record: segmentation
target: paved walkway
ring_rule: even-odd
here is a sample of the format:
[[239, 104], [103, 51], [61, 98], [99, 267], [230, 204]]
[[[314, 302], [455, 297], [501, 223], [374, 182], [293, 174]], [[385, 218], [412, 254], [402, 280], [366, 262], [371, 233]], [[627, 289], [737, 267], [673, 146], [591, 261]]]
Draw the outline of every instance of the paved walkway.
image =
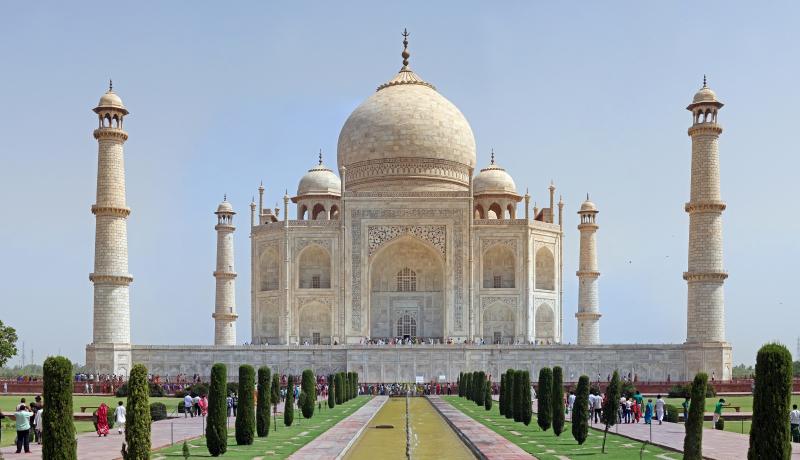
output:
[[[153, 450], [171, 445], [172, 439], [176, 443], [181, 442], [185, 439], [190, 439], [198, 437], [204, 434], [204, 421], [203, 417], [187, 418], [182, 417], [153, 422], [151, 426], [151, 441]], [[107, 437], [100, 437], [94, 432], [78, 434], [77, 454], [80, 460], [110, 460], [121, 458], [121, 447], [124, 440], [124, 435], [117, 434], [117, 430], [112, 428]], [[41, 458], [41, 445], [31, 444], [31, 454], [16, 454], [16, 448], [11, 446], [0, 449], [0, 456], [6, 459], [30, 458]], [[230, 417], [229, 426], [233, 427], [235, 419]]]
[[430, 401], [443, 417], [448, 420], [457, 433], [470, 444], [472, 449], [477, 451], [487, 459], [516, 460], [520, 459], [531, 460], [532, 456], [510, 441], [491, 430], [482, 424], [477, 422], [438, 396], [427, 396]]
[[356, 440], [376, 413], [388, 401], [388, 396], [376, 396], [348, 417], [338, 423], [291, 455], [288, 460], [333, 460], [339, 458], [344, 451]]

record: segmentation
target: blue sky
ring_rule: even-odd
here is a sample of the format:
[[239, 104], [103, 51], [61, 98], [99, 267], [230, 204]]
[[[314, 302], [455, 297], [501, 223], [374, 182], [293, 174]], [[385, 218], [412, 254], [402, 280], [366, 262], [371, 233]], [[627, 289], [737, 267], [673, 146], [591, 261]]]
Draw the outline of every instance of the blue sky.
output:
[[799, 257], [796, 171], [800, 164], [796, 145], [799, 5], [789, 2], [534, 2], [16, 2], [0, 3], [0, 192], [7, 206], [0, 232], [0, 319], [16, 328], [37, 361], [57, 352], [83, 363], [85, 344], [91, 341], [93, 244], [96, 155], [94, 106], [110, 78], [131, 112], [125, 124], [131, 138], [126, 145], [130, 267], [133, 341], [140, 344], [212, 343], [213, 331], [215, 240], [213, 211], [225, 192], [239, 213], [236, 240], [240, 342], [250, 338], [248, 204], [263, 179], [269, 204], [280, 201], [285, 188], [292, 192], [321, 147], [328, 164], [334, 164], [338, 132], [351, 111], [400, 68], [401, 30], [409, 28], [412, 67], [462, 110], [476, 134], [479, 166], [486, 165], [491, 147], [523, 193], [526, 187], [541, 206], [546, 200], [549, 181], [554, 180], [566, 203], [564, 341], [575, 341], [578, 232], [576, 210], [587, 191], [598, 205], [602, 342], [611, 343], [681, 342], [685, 339], [686, 286], [680, 275], [686, 269], [690, 144], [686, 131], [692, 118], [685, 108], [705, 75], [726, 106], [720, 113], [722, 194], [729, 206], [724, 215], [728, 340], [733, 344], [734, 362], [753, 362], [757, 346], [775, 339], [794, 350], [800, 327], [794, 272]]

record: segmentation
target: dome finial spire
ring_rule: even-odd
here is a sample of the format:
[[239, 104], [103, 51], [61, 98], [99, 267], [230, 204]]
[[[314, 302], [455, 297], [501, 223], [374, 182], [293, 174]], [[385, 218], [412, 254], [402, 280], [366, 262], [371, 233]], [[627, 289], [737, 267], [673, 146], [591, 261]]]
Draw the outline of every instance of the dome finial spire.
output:
[[113, 91], [113, 83], [112, 79], [109, 79], [109, 92], [112, 91]]
[[224, 196], [223, 201], [227, 201], [227, 195], [225, 192]]
[[708, 87], [707, 85], [707, 81], [706, 74], [704, 74], [703, 79], [703, 88], [707, 88]]
[[404, 49], [402, 53], [403, 61], [403, 66], [404, 68], [408, 66], [409, 65], [409, 61], [408, 60], [410, 56], [410, 54], [408, 51], [408, 37], [411, 35], [408, 33], [406, 28], [404, 28], [404, 31], [402, 35], [403, 35], [404, 39], [403, 41]]
[[322, 155], [322, 149], [320, 149], [319, 154], [319, 165], [322, 165], [323, 164]]
[[493, 165], [495, 164], [495, 154], [492, 147], [491, 152], [491, 157], [490, 164]]

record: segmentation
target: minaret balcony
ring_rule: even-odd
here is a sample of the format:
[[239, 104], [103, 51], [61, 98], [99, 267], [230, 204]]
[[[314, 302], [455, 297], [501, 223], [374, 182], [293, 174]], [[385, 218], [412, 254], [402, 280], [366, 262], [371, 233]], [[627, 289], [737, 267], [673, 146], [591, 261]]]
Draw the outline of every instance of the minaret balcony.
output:
[[726, 208], [726, 204], [721, 201], [698, 201], [694, 202], [689, 202], [685, 203], [685, 211], [688, 213], [696, 212], [701, 213], [716, 213], [724, 211]]
[[693, 282], [723, 282], [728, 276], [728, 272], [683, 272], [683, 279], [690, 283]]
[[133, 281], [133, 277], [129, 275], [119, 275], [105, 274], [89, 273], [89, 280], [96, 284], [106, 284], [127, 286]]
[[93, 134], [95, 139], [115, 139], [125, 141], [129, 138], [127, 132], [120, 128], [102, 127], [94, 130]]
[[696, 134], [711, 134], [718, 135], [722, 133], [723, 129], [721, 125], [717, 123], [713, 122], [707, 123], [699, 123], [695, 124], [688, 128], [688, 135], [692, 136]]
[[217, 278], [226, 279], [234, 279], [237, 277], [237, 273], [228, 271], [218, 270], [213, 272], [213, 276]]

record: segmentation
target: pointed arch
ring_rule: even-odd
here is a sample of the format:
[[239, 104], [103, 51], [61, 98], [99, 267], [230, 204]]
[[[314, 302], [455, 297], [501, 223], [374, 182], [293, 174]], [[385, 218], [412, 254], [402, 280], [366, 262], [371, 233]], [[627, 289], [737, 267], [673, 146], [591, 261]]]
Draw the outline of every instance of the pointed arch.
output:
[[536, 252], [535, 261], [535, 288], [543, 290], [555, 290], [555, 262], [553, 254], [548, 247], [542, 247]]
[[485, 219], [485, 212], [483, 207], [480, 203], [475, 206], [474, 219]]
[[542, 303], [536, 308], [535, 319], [535, 335], [537, 340], [552, 341], [555, 337], [555, 328], [554, 313], [552, 307], [547, 303]]
[[483, 288], [515, 288], [515, 257], [512, 249], [505, 245], [501, 244], [495, 244], [485, 251], [482, 255], [482, 262], [483, 268], [482, 272], [483, 282]]
[[329, 215], [329, 219], [331, 220], [335, 220], [339, 218], [339, 210], [338, 206], [334, 204], [334, 205], [331, 206]]
[[307, 342], [311, 344], [330, 344], [330, 338], [332, 334], [332, 322], [331, 307], [321, 302], [311, 302], [301, 307], [298, 316], [298, 330], [301, 343]]
[[487, 219], [503, 219], [503, 211], [500, 205], [496, 202], [491, 204], [488, 210], [487, 215]]
[[311, 217], [312, 220], [324, 220], [328, 217], [324, 206], [322, 203], [318, 203], [313, 206]]
[[512, 341], [515, 334], [515, 316], [513, 310], [507, 305], [502, 302], [497, 301], [486, 308], [483, 313], [482, 320], [482, 334], [484, 339], [494, 344], [509, 343]]
[[260, 258], [259, 269], [260, 291], [268, 291], [277, 290], [279, 286], [280, 270], [280, 260], [278, 252], [274, 247], [270, 247], [263, 252]]
[[311, 244], [302, 250], [298, 258], [298, 287], [301, 289], [330, 289], [331, 285], [331, 257], [327, 250], [321, 246], [316, 244]]

